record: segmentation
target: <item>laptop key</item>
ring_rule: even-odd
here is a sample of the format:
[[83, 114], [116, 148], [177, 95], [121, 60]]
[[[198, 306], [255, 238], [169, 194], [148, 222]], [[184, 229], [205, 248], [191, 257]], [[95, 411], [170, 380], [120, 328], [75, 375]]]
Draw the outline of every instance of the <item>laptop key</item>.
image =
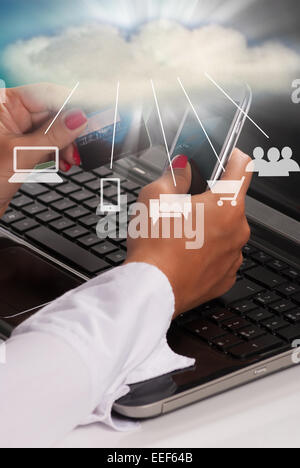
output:
[[38, 226], [38, 224], [34, 219], [26, 218], [13, 224], [13, 229], [22, 234]]
[[286, 297], [290, 297], [294, 295], [295, 294], [300, 292], [300, 285], [289, 283], [286, 284], [276, 289], [278, 292]]
[[194, 320], [196, 321], [189, 322], [183, 325], [183, 326], [186, 330], [203, 339], [208, 342], [210, 342], [215, 339], [223, 336], [227, 334], [226, 331], [223, 330], [217, 326], [206, 321], [202, 320]]
[[289, 268], [285, 270], [284, 269], [283, 274], [291, 280], [295, 280], [295, 281], [300, 279], [300, 272], [293, 268]]
[[121, 265], [125, 261], [127, 257], [127, 253], [124, 251], [119, 250], [106, 256], [106, 259], [115, 266], [117, 266]]
[[74, 227], [63, 232], [64, 235], [71, 240], [75, 240], [86, 235], [88, 235], [88, 230], [81, 226], [74, 226]]
[[73, 166], [69, 171], [65, 173], [65, 177], [71, 177], [75, 175], [83, 172], [82, 168], [78, 166]]
[[[81, 185], [84, 185], [98, 178], [92, 173], [88, 172], [83, 172], [76, 175], [72, 176], [71, 175], [71, 180]], [[100, 186], [98, 181], [98, 187]]]
[[277, 331], [286, 327], [290, 325], [289, 324], [286, 320], [274, 316], [274, 317], [260, 324], [265, 327], [270, 331], [273, 332], [277, 332]]
[[67, 196], [72, 194], [80, 190], [81, 188], [81, 187], [71, 182], [69, 182], [65, 184], [61, 186], [60, 186], [56, 189], [58, 193], [62, 194], [63, 196], [67, 195]]
[[21, 195], [16, 198], [13, 199], [10, 204], [13, 208], [20, 209], [21, 209], [26, 206], [33, 203], [34, 200], [25, 195]]
[[268, 255], [264, 252], [263, 251], [259, 251], [251, 255], [252, 259], [253, 259], [259, 263], [264, 264], [272, 260], [272, 257]]
[[43, 248], [53, 253], [56, 257], [57, 255], [65, 259], [67, 263], [72, 264], [80, 270], [91, 275], [106, 269], [111, 268], [109, 264], [103, 260], [89, 252], [73, 242], [52, 231], [46, 227], [42, 226], [32, 230], [26, 235], [29, 239]]
[[64, 214], [74, 220], [77, 220], [89, 214], [89, 212], [86, 208], [79, 206], [78, 206], [66, 211]]
[[63, 212], [68, 210], [76, 206], [74, 202], [70, 200], [67, 199], [63, 199], [59, 201], [52, 204], [52, 207], [56, 210], [60, 212]]
[[211, 314], [209, 315], [209, 319], [213, 321], [218, 324], [219, 324], [227, 320], [237, 318], [237, 316], [232, 312], [227, 309], [223, 308], [217, 308], [213, 309]]
[[101, 167], [97, 169], [92, 171], [97, 177], [101, 178], [105, 178], [109, 176], [112, 176], [113, 172], [109, 169], [106, 167]]
[[24, 213], [25, 213], [30, 216], [36, 216], [41, 213], [47, 210], [47, 207], [37, 202], [27, 206], [23, 209]]
[[25, 218], [24, 214], [21, 212], [12, 210], [12, 211], [5, 213], [1, 219], [1, 222], [8, 226], [15, 222], [20, 221], [20, 220]]
[[232, 331], [234, 332], [241, 329], [252, 325], [251, 323], [243, 318], [234, 318], [222, 323], [222, 326], [227, 328], [227, 329]]
[[286, 280], [282, 277], [275, 273], [261, 266], [257, 267], [249, 270], [245, 273], [247, 277], [254, 280], [258, 282], [267, 288], [273, 288], [282, 284], [286, 282]]
[[274, 259], [267, 263], [267, 265], [268, 267], [275, 271], [276, 271], [280, 272], [288, 267], [289, 266], [285, 263], [277, 259]]
[[80, 218], [79, 222], [84, 226], [89, 228], [94, 227], [97, 225], [100, 219], [100, 217], [95, 214], [96, 215], [91, 215], [81, 218]]
[[300, 339], [300, 325], [296, 325], [298, 326], [290, 326], [279, 331], [278, 334], [279, 336], [290, 343], [297, 339]]
[[40, 195], [42, 195], [48, 192], [50, 190], [42, 185], [38, 184], [24, 183], [20, 190], [20, 192], [22, 192], [24, 194], [34, 198]]
[[92, 251], [96, 254], [102, 256], [107, 255], [117, 250], [118, 250], [117, 246], [107, 241], [106, 242], [102, 242], [102, 243], [92, 248]]
[[236, 346], [230, 350], [230, 353], [233, 357], [244, 360], [276, 349], [284, 346], [284, 342], [278, 338], [274, 336], [270, 335], [266, 335], [256, 340], [249, 342]]
[[74, 222], [69, 219], [65, 218], [61, 218], [49, 224], [49, 228], [50, 227], [56, 231], [59, 232], [61, 232], [74, 226]]
[[100, 243], [101, 241], [97, 236], [96, 234], [90, 234], [86, 236], [79, 239], [79, 241], [78, 241], [81, 246], [86, 248], [90, 248]]
[[233, 288], [227, 293], [220, 298], [221, 302], [225, 305], [228, 305], [238, 301], [241, 301], [248, 298], [253, 296], [263, 290], [263, 288], [257, 284], [256, 284], [249, 280], [244, 279], [237, 282]]
[[228, 334], [223, 337], [212, 340], [212, 344], [218, 347], [221, 351], [226, 352], [231, 348], [238, 345], [243, 343], [243, 341], [240, 337], [230, 334]]
[[59, 194], [53, 191], [40, 196], [38, 196], [38, 200], [48, 205], [49, 204], [51, 204], [57, 202], [57, 201], [62, 199], [62, 196]]
[[93, 191], [94, 192], [100, 193], [100, 183], [99, 179], [96, 179], [92, 181], [86, 184], [85, 183], [85, 187], [89, 190]]
[[129, 191], [134, 192], [140, 190], [141, 190], [141, 186], [137, 184], [134, 182], [128, 180], [128, 181], [122, 183], [122, 188]]
[[289, 311], [295, 308], [295, 304], [288, 300], [284, 300], [283, 298], [283, 300], [276, 302], [270, 305], [269, 308], [275, 313], [279, 315], [280, 315]]
[[239, 335], [244, 338], [248, 341], [259, 338], [260, 337], [266, 334], [266, 332], [265, 330], [254, 325], [253, 326], [243, 329], [239, 331]]
[[256, 248], [249, 244], [246, 244], [243, 248], [243, 253], [246, 257], [247, 256], [254, 254], [258, 251]]
[[273, 317], [273, 314], [266, 309], [260, 308], [259, 308], [255, 310], [248, 313], [247, 313], [246, 317], [250, 320], [258, 324], [265, 320], [269, 319]]
[[290, 313], [285, 314], [285, 317], [286, 319], [294, 324], [300, 324], [300, 309], [297, 309], [293, 311], [288, 312]]
[[81, 203], [91, 198], [93, 198], [94, 194], [91, 192], [85, 189], [82, 189], [70, 195], [71, 196], [69, 197], [77, 203]]
[[100, 203], [100, 198], [98, 197], [97, 197], [90, 199], [83, 203], [84, 206], [91, 211], [93, 211], [95, 213], [97, 209], [98, 208]]
[[271, 304], [279, 300], [280, 298], [280, 296], [273, 291], [270, 292], [260, 293], [254, 298], [255, 302], [259, 304], [259, 305], [263, 305], [266, 306]]
[[242, 302], [237, 304], [232, 308], [236, 311], [242, 314], [246, 314], [246, 313], [251, 311], [257, 308], [257, 305], [252, 301], [244, 301]]
[[60, 218], [62, 216], [56, 212], [49, 209], [49, 210], [46, 211], [38, 215], [37, 218], [40, 222], [45, 223], [49, 223]]
[[295, 303], [300, 304], [300, 293], [293, 295], [292, 299]]

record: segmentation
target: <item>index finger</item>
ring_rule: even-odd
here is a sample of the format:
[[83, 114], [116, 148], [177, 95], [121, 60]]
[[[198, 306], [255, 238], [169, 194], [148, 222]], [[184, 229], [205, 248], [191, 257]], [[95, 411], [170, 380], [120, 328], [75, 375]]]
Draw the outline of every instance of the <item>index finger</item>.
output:
[[240, 181], [245, 176], [245, 180], [242, 187], [240, 191], [239, 197], [245, 197], [250, 186], [253, 174], [245, 171], [251, 159], [250, 157], [238, 149], [235, 149], [232, 154], [226, 168], [226, 171], [223, 173], [222, 180]]

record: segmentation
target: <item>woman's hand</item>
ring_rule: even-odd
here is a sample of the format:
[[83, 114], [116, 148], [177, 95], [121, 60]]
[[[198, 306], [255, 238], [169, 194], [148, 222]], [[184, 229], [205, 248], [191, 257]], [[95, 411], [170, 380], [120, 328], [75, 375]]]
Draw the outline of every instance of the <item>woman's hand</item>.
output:
[[[70, 169], [72, 165], [80, 165], [80, 158], [77, 149], [73, 142], [83, 131], [87, 123], [87, 118], [81, 110], [75, 110], [63, 113], [59, 116], [47, 134], [45, 132], [70, 92], [66, 88], [50, 84], [38, 84], [16, 88], [7, 89], [5, 102], [0, 104], [0, 146], [1, 150], [0, 161], [0, 217], [2, 216], [15, 192], [19, 189], [19, 185], [8, 182], [13, 173], [13, 152], [15, 146], [34, 147], [59, 147], [60, 151], [60, 169], [66, 171]], [[53, 159], [46, 151], [26, 151], [26, 159], [22, 156], [22, 165], [27, 165], [21, 169], [33, 169], [38, 163]]]
[[[185, 237], [179, 239], [172, 237], [168, 239], [139, 239], [135, 240], [129, 237], [128, 244], [128, 257], [126, 263], [133, 262], [145, 262], [156, 266], [166, 274], [173, 288], [175, 299], [176, 316], [197, 306], [220, 296], [228, 291], [235, 284], [237, 272], [243, 261], [242, 248], [248, 242], [250, 235], [250, 229], [245, 214], [245, 198], [251, 179], [251, 174], [244, 172], [251, 158], [235, 149], [228, 165], [226, 172], [223, 177], [224, 180], [241, 180], [244, 175], [246, 179], [237, 200], [237, 206], [233, 207], [230, 203], [226, 203], [222, 208], [217, 205], [219, 197], [211, 192], [192, 197], [192, 211], [194, 220], [196, 215], [196, 203], [204, 203], [205, 219], [204, 234], [205, 240], [202, 248], [195, 250], [186, 249], [186, 243], [192, 240]], [[184, 194], [188, 192], [191, 182], [191, 168], [187, 162], [187, 158], [181, 157], [178, 165], [178, 158], [173, 165], [177, 183], [177, 187], [175, 189], [170, 169], [160, 179], [144, 188], [140, 195], [139, 202], [144, 203], [149, 207], [149, 201], [153, 199], [159, 199], [160, 194]]]

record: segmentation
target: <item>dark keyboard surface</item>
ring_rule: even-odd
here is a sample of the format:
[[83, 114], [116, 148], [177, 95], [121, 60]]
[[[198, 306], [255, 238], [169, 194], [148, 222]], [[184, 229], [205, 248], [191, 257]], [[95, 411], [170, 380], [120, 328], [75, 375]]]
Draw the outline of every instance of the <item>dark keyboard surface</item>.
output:
[[[111, 268], [122, 264], [126, 257], [126, 239], [118, 239], [100, 240], [96, 234], [96, 226], [100, 218], [96, 213], [100, 200], [100, 178], [111, 178], [118, 177], [122, 184], [122, 194], [126, 194], [128, 198], [128, 205], [136, 201], [141, 187], [140, 185], [112, 172], [108, 168], [104, 167], [91, 172], [85, 172], [79, 167], [73, 167], [70, 171], [62, 176], [64, 182], [58, 185], [36, 184], [24, 184], [12, 201], [9, 208], [0, 222], [5, 228], [27, 240], [89, 277], [96, 276]], [[107, 184], [105, 188], [104, 198], [115, 205], [117, 193], [115, 186]]]
[[[250, 242], [244, 249], [244, 262], [240, 270], [236, 285], [219, 300], [205, 305], [178, 318], [177, 324], [190, 334], [218, 350], [240, 360], [245, 360], [262, 357], [289, 348], [294, 340], [300, 339], [300, 271], [254, 245]], [[9, 208], [0, 221], [0, 225], [33, 244], [89, 277], [93, 277], [123, 263], [126, 257], [126, 239], [99, 239], [96, 234], [96, 226], [100, 217], [95, 214], [100, 201], [100, 177], [117, 177], [121, 179], [122, 193], [128, 195], [128, 204], [135, 202], [141, 189], [140, 185], [112, 172], [106, 166], [91, 172], [84, 172], [80, 167], [74, 167], [68, 173], [63, 175], [63, 184], [54, 185], [25, 184], [14, 198]], [[116, 191], [113, 185], [107, 187], [103, 197], [115, 204]]]
[[266, 357], [272, 353], [285, 350], [290, 348], [294, 340], [300, 339], [300, 271], [256, 247], [250, 242], [244, 249], [244, 261], [239, 273], [239, 279], [233, 288], [220, 299], [181, 316], [178, 320], [178, 325], [186, 331], [222, 352], [240, 360], [247, 360]]

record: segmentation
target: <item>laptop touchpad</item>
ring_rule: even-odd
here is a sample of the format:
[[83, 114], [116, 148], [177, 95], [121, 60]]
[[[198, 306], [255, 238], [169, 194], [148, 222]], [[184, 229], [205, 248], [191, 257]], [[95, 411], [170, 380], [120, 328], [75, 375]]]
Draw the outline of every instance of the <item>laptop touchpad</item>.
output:
[[34, 253], [26, 247], [15, 243], [5, 238], [0, 238], [0, 318], [14, 327], [22, 322], [38, 310], [44, 305], [54, 300], [66, 292], [77, 287], [81, 284], [80, 280]]

